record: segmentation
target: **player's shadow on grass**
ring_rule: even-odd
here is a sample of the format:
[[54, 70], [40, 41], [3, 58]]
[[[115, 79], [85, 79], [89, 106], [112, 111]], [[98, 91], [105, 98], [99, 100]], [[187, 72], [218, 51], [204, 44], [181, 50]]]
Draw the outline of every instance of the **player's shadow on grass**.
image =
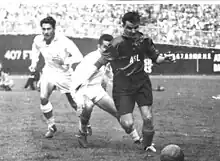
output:
[[[79, 144], [78, 143], [77, 137], [75, 136], [76, 132], [72, 132], [72, 134], [69, 130], [67, 131], [58, 131], [53, 138], [49, 139], [47, 139], [44, 137], [44, 133], [43, 129], [41, 130], [34, 130], [32, 134], [36, 144], [37, 144], [44, 150], [62, 150], [70, 148], [81, 148]], [[127, 150], [129, 151], [134, 149], [133, 145], [132, 147], [132, 142], [131, 140], [123, 139], [124, 138], [118, 139], [112, 139], [108, 137], [96, 135], [93, 135], [88, 137], [88, 144], [89, 142], [88, 148], [97, 149], [102, 149], [106, 148], [110, 149]]]
[[[126, 153], [128, 154], [133, 152], [141, 154], [144, 153], [144, 152], [141, 146], [135, 146], [135, 144], [133, 144], [133, 141], [127, 138], [120, 137], [114, 138], [114, 135], [100, 135], [92, 134], [94, 135], [88, 137], [88, 149], [93, 151], [94, 150], [105, 153], [106, 150], [111, 153], [113, 154], [120, 155], [120, 153]], [[70, 129], [66, 129], [62, 131], [61, 128], [56, 134], [53, 138], [49, 139], [44, 138], [44, 133], [43, 129], [41, 130], [34, 130], [33, 135], [32, 133], [33, 139], [34, 141], [35, 139], [35, 146], [37, 143], [37, 145], [41, 150], [42, 151], [61, 151], [65, 152], [70, 150], [71, 149], [79, 149], [83, 150], [84, 148], [80, 147], [78, 143], [77, 137], [75, 136], [76, 132], [71, 132]], [[157, 145], [156, 145], [156, 149], [161, 150], [163, 146]]]

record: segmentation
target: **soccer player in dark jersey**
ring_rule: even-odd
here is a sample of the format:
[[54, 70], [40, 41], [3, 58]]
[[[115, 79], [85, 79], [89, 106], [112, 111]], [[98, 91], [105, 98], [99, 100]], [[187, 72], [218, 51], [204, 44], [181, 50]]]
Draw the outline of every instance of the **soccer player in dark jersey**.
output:
[[142, 134], [143, 138], [142, 143], [144, 150], [156, 152], [156, 150], [153, 146], [152, 142], [155, 131], [154, 132], [153, 117], [153, 110], [152, 106], [153, 102], [153, 98], [151, 82], [148, 75], [144, 70], [144, 59], [149, 58], [155, 63], [159, 64], [164, 63], [174, 62], [173, 57], [169, 55], [163, 56], [158, 54], [152, 39], [140, 32], [139, 33], [140, 17], [137, 12], [129, 12], [124, 14], [122, 18], [122, 23], [124, 31], [122, 35], [114, 38], [106, 50], [102, 54], [101, 58], [92, 66], [87, 66], [88, 70], [80, 76], [77, 84], [75, 81], [75, 89], [82, 83], [89, 79], [94, 73], [104, 65], [110, 62], [111, 67], [113, 72], [113, 87], [112, 94], [115, 105], [119, 113], [120, 117], [120, 122], [126, 133], [130, 135], [133, 132], [134, 128], [133, 112], [136, 102], [138, 106], [143, 120]]

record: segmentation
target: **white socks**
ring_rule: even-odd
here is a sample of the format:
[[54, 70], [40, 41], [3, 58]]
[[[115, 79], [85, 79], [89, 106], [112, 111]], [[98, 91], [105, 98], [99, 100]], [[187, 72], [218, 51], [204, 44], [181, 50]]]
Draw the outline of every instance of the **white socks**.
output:
[[55, 123], [55, 119], [53, 115], [52, 117], [46, 120], [47, 124], [48, 124], [48, 128], [52, 127]]
[[136, 129], [135, 129], [129, 134], [133, 141], [141, 140], [140, 139], [140, 137]]

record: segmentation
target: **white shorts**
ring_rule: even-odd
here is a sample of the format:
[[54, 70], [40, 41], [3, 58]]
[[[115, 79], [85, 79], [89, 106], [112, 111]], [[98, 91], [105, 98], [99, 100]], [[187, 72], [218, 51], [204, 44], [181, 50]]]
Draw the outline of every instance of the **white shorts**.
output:
[[72, 72], [71, 71], [63, 72], [56, 71], [52, 70], [46, 70], [48, 69], [44, 70], [43, 71], [40, 79], [40, 83], [49, 83], [54, 85], [63, 93], [68, 93], [70, 92], [71, 80], [71, 76]]
[[104, 90], [100, 84], [97, 84], [93, 85], [87, 85], [80, 87], [76, 93], [75, 92], [75, 97], [78, 98], [86, 96], [89, 99], [94, 103], [98, 102], [99, 100], [107, 94], [105, 90]]

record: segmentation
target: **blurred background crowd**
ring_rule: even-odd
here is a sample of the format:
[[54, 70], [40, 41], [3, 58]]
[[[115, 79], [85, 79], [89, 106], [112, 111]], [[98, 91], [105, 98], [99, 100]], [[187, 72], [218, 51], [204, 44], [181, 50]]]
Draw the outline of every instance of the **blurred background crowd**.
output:
[[183, 45], [205, 47], [212, 47], [219, 48], [220, 44], [219, 36], [220, 38], [220, 16], [219, 18], [220, 10], [220, 5], [216, 4], [138, 4], [78, 4], [68, 1], [64, 1], [44, 3], [43, 1], [37, 1], [34, 3], [26, 3], [29, 1], [25, 1], [25, 3], [19, 2], [11, 2], [0, 5], [0, 34], [36, 34], [40, 33], [40, 27], [39, 23], [41, 19], [48, 15], [53, 16], [57, 21], [57, 30], [65, 33], [66, 35], [74, 37], [81, 37], [98, 38], [103, 32], [107, 32], [117, 35], [121, 32], [121, 17], [125, 12], [134, 10], [139, 12], [142, 16], [142, 25], [141, 30], [145, 33], [151, 36], [156, 43]]

